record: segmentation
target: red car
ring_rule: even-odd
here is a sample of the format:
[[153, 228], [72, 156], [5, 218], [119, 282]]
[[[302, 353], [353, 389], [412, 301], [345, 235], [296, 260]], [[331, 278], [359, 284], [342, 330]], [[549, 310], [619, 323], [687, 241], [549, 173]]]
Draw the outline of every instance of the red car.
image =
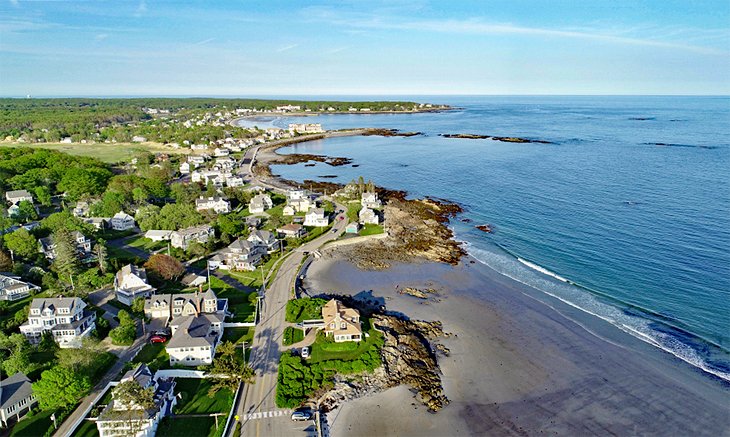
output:
[[158, 335], [154, 335], [150, 337], [150, 343], [163, 343], [167, 341], [167, 338], [163, 336]]

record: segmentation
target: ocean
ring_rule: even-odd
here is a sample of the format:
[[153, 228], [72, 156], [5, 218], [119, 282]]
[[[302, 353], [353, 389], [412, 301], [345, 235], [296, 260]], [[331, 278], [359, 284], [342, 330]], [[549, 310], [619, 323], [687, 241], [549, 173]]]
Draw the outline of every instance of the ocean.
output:
[[[422, 137], [345, 137], [305, 143], [282, 149], [279, 153], [311, 153], [352, 158], [354, 166], [331, 167], [326, 164], [274, 166], [271, 171], [293, 180], [317, 179], [344, 183], [361, 176], [387, 188], [406, 190], [412, 196], [434, 196], [459, 203], [466, 211], [450, 225], [471, 255], [495, 270], [595, 316], [715, 376], [730, 381], [730, 97], [584, 97], [542, 96], [446, 97], [409, 97], [413, 101], [449, 104], [459, 109], [441, 113], [405, 114], [336, 114], [307, 117], [306, 122], [322, 123], [325, 128], [379, 127], [422, 132]], [[551, 142], [518, 144], [487, 140], [445, 138], [438, 135], [462, 133], [526, 138]], [[282, 117], [254, 122], [284, 127], [303, 118]], [[487, 223], [495, 230], [490, 235], [474, 228]]]

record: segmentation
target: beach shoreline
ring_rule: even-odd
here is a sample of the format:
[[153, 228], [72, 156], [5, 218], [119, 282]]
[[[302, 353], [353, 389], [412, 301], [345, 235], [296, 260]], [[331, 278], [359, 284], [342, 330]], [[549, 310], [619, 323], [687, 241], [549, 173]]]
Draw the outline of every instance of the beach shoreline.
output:
[[[730, 428], [730, 385], [620, 330], [614, 326], [505, 276], [468, 256], [457, 266], [425, 262], [399, 264], [382, 271], [363, 271], [325, 251], [325, 255], [310, 266], [304, 285], [311, 294], [332, 293], [382, 300], [388, 311], [415, 319], [441, 322], [449, 337], [439, 341], [450, 350], [449, 356], [439, 356], [445, 394], [452, 403], [436, 414], [427, 413], [407, 387], [402, 386], [347, 403], [328, 415], [333, 435], [530, 435], [546, 432], [573, 435], [617, 434], [622, 435], [728, 435]], [[433, 288], [437, 293], [425, 300], [397, 292], [396, 287]]]

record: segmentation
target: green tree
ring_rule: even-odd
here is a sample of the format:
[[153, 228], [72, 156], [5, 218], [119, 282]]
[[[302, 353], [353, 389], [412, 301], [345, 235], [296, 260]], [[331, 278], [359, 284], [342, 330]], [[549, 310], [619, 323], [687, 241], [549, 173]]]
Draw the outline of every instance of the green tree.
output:
[[69, 407], [73, 405], [89, 392], [91, 385], [89, 377], [62, 366], [56, 366], [41, 373], [41, 379], [37, 382], [32, 384], [33, 388], [33, 392], [38, 399], [41, 409], [46, 410], [52, 410]]
[[106, 243], [104, 239], [99, 239], [96, 244], [94, 248], [94, 252], [97, 258], [97, 262], [99, 270], [102, 274], [106, 274], [107, 268], [107, 250]]
[[71, 231], [65, 228], [60, 228], [53, 234], [52, 238], [55, 245], [55, 251], [56, 255], [52, 265], [53, 270], [59, 275], [59, 279], [68, 280], [68, 284], [72, 282], [72, 276], [77, 274], [80, 269], [80, 262], [77, 255], [76, 245]]
[[213, 381], [212, 385], [209, 392], [209, 396], [213, 396], [218, 391], [222, 389], [228, 389], [234, 394], [240, 382], [252, 383], [254, 379], [255, 373], [252, 367], [247, 365], [243, 361], [242, 356], [237, 352], [235, 343], [224, 341], [218, 347], [216, 356], [210, 369], [210, 374], [217, 376]]
[[46, 186], [39, 186], [34, 189], [34, 192], [39, 203], [44, 206], [51, 206], [51, 194], [49, 188]]
[[10, 255], [4, 251], [0, 251], [0, 271], [11, 271], [13, 267], [12, 259]]
[[67, 170], [57, 186], [58, 190], [64, 192], [70, 200], [76, 200], [84, 196], [94, 196], [102, 193], [106, 185], [108, 180], [111, 176], [111, 172], [107, 169], [95, 167], [89, 168], [72, 168]]
[[15, 219], [19, 221], [24, 222], [31, 220], [38, 220], [38, 214], [33, 204], [30, 201], [24, 200], [18, 204], [18, 212], [14, 216]]
[[33, 237], [25, 228], [20, 228], [13, 232], [5, 235], [3, 238], [7, 249], [12, 250], [15, 256], [19, 256], [28, 259], [39, 252], [38, 243], [35, 237]]
[[134, 341], [136, 337], [136, 320], [130, 316], [128, 312], [124, 310], [120, 310], [118, 314], [119, 322], [119, 326], [111, 330], [109, 334], [114, 345], [131, 345]]
[[135, 298], [132, 302], [131, 308], [133, 313], [141, 315], [145, 314], [144, 313], [144, 307], [145, 299], [142, 297], [137, 297], [139, 298]]

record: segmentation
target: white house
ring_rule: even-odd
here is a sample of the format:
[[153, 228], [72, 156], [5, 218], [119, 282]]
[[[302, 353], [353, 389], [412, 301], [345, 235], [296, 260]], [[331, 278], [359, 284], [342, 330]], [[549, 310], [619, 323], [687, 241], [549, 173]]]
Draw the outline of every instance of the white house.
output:
[[230, 176], [226, 177], [225, 182], [227, 187], [242, 187], [244, 184], [244, 180], [242, 177], [236, 176]]
[[187, 251], [188, 246], [193, 242], [197, 242], [204, 244], [212, 237], [214, 236], [214, 229], [208, 225], [200, 225], [176, 231], [173, 231], [171, 235], [171, 243], [172, 247], [180, 248]]
[[135, 222], [134, 218], [128, 214], [122, 211], [121, 211], [112, 217], [111, 222], [112, 229], [120, 231], [128, 230], [134, 228]]
[[[83, 259], [88, 257], [91, 253], [92, 241], [88, 238], [78, 231], [72, 231], [72, 236], [76, 245], [77, 255]], [[56, 256], [56, 243], [54, 242], [52, 237], [46, 237], [38, 240], [39, 242], [39, 251], [44, 254], [47, 259], [54, 260]]]
[[264, 211], [273, 207], [273, 202], [271, 198], [266, 194], [258, 194], [252, 198], [249, 204], [249, 212], [253, 214], [259, 213], [263, 213]]
[[41, 288], [31, 283], [22, 281], [18, 276], [11, 276], [4, 274], [0, 274], [0, 301], [15, 301], [29, 296], [32, 291], [40, 291]]
[[226, 200], [221, 197], [201, 197], [198, 199], [196, 199], [196, 211], [213, 210], [217, 213], [221, 214], [230, 212], [231, 208], [230, 206], [230, 202]]
[[169, 325], [172, 335], [166, 346], [166, 351], [170, 358], [170, 365], [198, 366], [212, 364], [216, 349], [220, 342], [223, 332], [224, 315], [213, 313], [201, 313], [194, 315], [181, 316], [172, 320]]
[[179, 170], [181, 174], [189, 174], [191, 170], [191, 168], [190, 163], [186, 162], [182, 162], [184, 163], [180, 164]]
[[373, 208], [377, 209], [382, 207], [382, 202], [378, 198], [377, 193], [373, 192], [363, 192], [361, 198], [361, 206], [368, 208]]
[[255, 244], [262, 246], [266, 249], [267, 253], [273, 253], [279, 249], [279, 242], [275, 235], [269, 231], [261, 230], [253, 230], [250, 234], [247, 240]]
[[178, 317], [194, 315], [201, 313], [214, 313], [225, 317], [228, 311], [228, 299], [222, 298], [218, 298], [212, 290], [209, 289], [203, 293], [199, 292], [174, 294], [155, 294], [145, 300], [144, 312], [147, 317], [154, 319], [161, 319], [170, 320]]
[[171, 235], [173, 231], [167, 230], [148, 230], [144, 235], [144, 237], [153, 241], [157, 242], [162, 241], [166, 241], [171, 239]]
[[20, 328], [21, 333], [25, 335], [30, 343], [35, 344], [39, 342], [44, 332], [51, 332], [55, 340], [61, 348], [71, 348], [80, 347], [82, 338], [87, 337], [95, 328], [96, 313], [86, 310], [87, 304], [77, 297], [37, 298], [32, 300], [30, 307], [28, 320]]
[[77, 217], [85, 217], [89, 214], [89, 210], [90, 206], [89, 206], [88, 202], [82, 201], [78, 201], [72, 211], [72, 214]]
[[18, 372], [4, 380], [0, 380], [0, 425], [4, 428], [8, 428], [10, 424], [15, 423], [23, 416], [29, 412], [31, 408], [38, 403], [32, 391], [32, 384], [26, 375], [22, 372]]
[[282, 212], [283, 216], [291, 216], [295, 215], [296, 211], [296, 209], [290, 204], [284, 207]]
[[114, 288], [117, 300], [126, 305], [131, 306], [135, 298], [142, 297], [147, 298], [156, 290], [148, 282], [145, 268], [138, 267], [131, 264], [128, 264], [118, 271], [114, 280]]
[[230, 150], [229, 149], [220, 147], [221, 148], [216, 148], [213, 153], [215, 157], [222, 157], [227, 156], [230, 154]]
[[325, 213], [324, 209], [320, 208], [311, 209], [305, 216], [304, 226], [323, 227], [329, 225], [329, 219]]
[[359, 213], [359, 222], [362, 224], [375, 224], [375, 225], [379, 224], [379, 218], [375, 211], [367, 207], [363, 207]]
[[154, 405], [148, 409], [134, 403], [123, 402], [117, 397], [115, 388], [112, 389], [112, 400], [102, 411], [95, 422], [100, 437], [112, 437], [130, 435], [137, 437], [153, 437], [162, 418], [171, 413], [178, 400], [173, 391], [176, 385], [174, 378], [155, 378], [153, 372], [144, 364], [140, 363], [135, 368], [130, 370], [121, 378], [120, 383], [134, 382], [139, 385], [142, 389], [151, 390], [153, 394]]
[[306, 191], [307, 190], [297, 189], [289, 189], [286, 195], [288, 201], [293, 201], [300, 200], [300, 199], [308, 197]]
[[321, 124], [317, 123], [318, 124], [312, 123], [293, 123], [288, 125], [288, 127], [290, 134], [307, 134], [320, 133], [325, 132]]
[[242, 239], [238, 239], [209, 260], [209, 265], [213, 268], [220, 268], [226, 270], [236, 270], [253, 271], [267, 253], [266, 246]]
[[28, 201], [33, 203], [33, 198], [31, 194], [26, 190], [15, 190], [6, 192], [6, 196], [7, 201], [14, 205], [18, 204], [23, 201]]
[[306, 231], [302, 225], [296, 224], [287, 224], [277, 229], [278, 233], [285, 238], [300, 238], [306, 234]]

